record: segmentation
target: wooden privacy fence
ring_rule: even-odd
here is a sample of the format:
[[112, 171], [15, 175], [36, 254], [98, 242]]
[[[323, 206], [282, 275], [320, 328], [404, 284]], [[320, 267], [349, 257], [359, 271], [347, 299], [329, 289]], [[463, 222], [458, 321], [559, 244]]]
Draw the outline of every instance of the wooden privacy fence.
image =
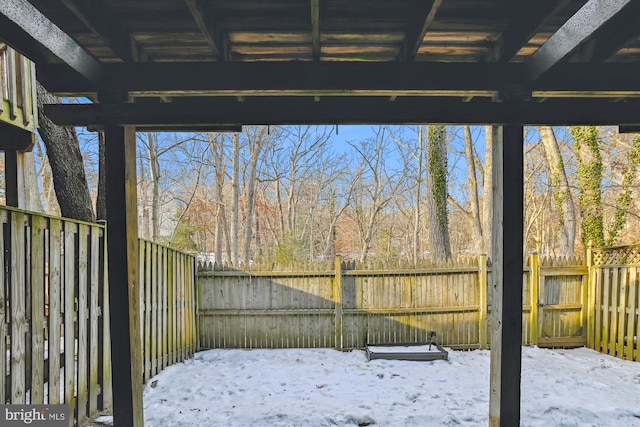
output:
[[195, 311], [196, 313], [195, 284], [196, 262], [194, 257], [151, 242], [141, 239], [139, 246], [140, 299], [142, 332], [143, 374], [145, 382], [166, 367], [191, 357], [196, 350], [197, 342]]
[[70, 417], [70, 426], [75, 419], [81, 422], [94, 413], [111, 406], [112, 400], [110, 361], [108, 292], [105, 283], [104, 252], [104, 226], [34, 214], [3, 207], [0, 211], [0, 253], [3, 269], [0, 279], [0, 343], [4, 344], [0, 356], [0, 403], [25, 404], [68, 404], [74, 417]]
[[589, 347], [606, 354], [630, 360], [640, 360], [640, 353], [637, 341], [640, 328], [639, 303], [640, 293], [640, 245], [603, 249], [594, 249], [589, 251], [588, 262], [590, 271], [589, 290], [589, 304], [588, 343]]
[[[425, 342], [429, 331], [436, 331], [438, 343], [455, 348], [486, 348], [489, 343], [489, 323], [492, 299], [491, 272], [485, 255], [456, 262], [427, 265], [416, 268], [402, 269], [385, 266], [363, 269], [343, 265], [338, 257], [334, 266], [296, 268], [292, 271], [276, 271], [253, 268], [248, 272], [226, 268], [201, 268], [198, 281], [199, 315], [199, 348], [270, 348], [309, 347], [362, 348], [365, 344]], [[523, 344], [536, 344], [544, 346], [583, 345], [586, 341], [583, 304], [587, 270], [581, 259], [560, 260], [542, 259], [534, 254], [523, 272]]]
[[[110, 313], [105, 258], [105, 226], [69, 220], [2, 207], [0, 211], [0, 261], [4, 271], [0, 276], [0, 343], [4, 344], [0, 356], [0, 404], [68, 404], [71, 412], [69, 426], [78, 425], [97, 413], [112, 406], [111, 359], [109, 320]], [[144, 369], [142, 381], [146, 381], [165, 367], [191, 357], [196, 348], [195, 317], [195, 258], [156, 244], [140, 240], [141, 331]]]

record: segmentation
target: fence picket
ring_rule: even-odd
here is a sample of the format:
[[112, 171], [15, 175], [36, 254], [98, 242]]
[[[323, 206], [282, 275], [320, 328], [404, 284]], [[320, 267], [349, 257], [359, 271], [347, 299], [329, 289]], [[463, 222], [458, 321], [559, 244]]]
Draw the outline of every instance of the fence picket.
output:
[[[5, 384], [8, 372], [6, 360], [7, 354], [6, 350], [7, 336], [7, 313], [6, 309], [7, 305], [7, 296], [5, 290], [5, 275], [4, 272], [0, 275], [0, 358], [0, 404], [4, 404], [8, 401], [5, 392]], [[7, 235], [5, 231], [5, 227], [7, 222], [7, 218], [6, 211], [0, 211], [0, 261], [2, 266], [6, 265], [5, 260], [5, 242], [9, 240]]]
[[60, 404], [60, 399], [61, 335], [62, 320], [61, 315], [62, 263], [61, 243], [62, 221], [55, 219], [51, 219], [49, 226], [49, 280], [48, 284], [49, 292], [48, 346], [48, 404]]
[[12, 274], [10, 287], [11, 339], [10, 361], [11, 373], [11, 387], [10, 400], [11, 404], [26, 404], [26, 363], [25, 357], [26, 349], [26, 331], [27, 327], [26, 310], [26, 295], [25, 272], [26, 261], [25, 246], [25, 215], [17, 212], [11, 212], [11, 253], [10, 266]]
[[31, 361], [30, 404], [44, 404], [44, 352], [45, 302], [45, 273], [44, 269], [45, 249], [45, 242], [44, 238], [45, 228], [45, 218], [38, 216], [31, 217], [31, 252], [30, 256], [31, 260], [30, 264], [31, 268], [31, 341]]

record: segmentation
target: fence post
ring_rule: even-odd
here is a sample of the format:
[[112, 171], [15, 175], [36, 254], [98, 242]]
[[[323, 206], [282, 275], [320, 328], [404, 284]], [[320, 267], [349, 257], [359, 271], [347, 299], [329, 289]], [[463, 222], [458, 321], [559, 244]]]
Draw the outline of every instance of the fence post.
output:
[[595, 347], [594, 325], [595, 287], [596, 280], [593, 269], [593, 253], [594, 243], [592, 239], [588, 243], [586, 252], [587, 274], [587, 282], [583, 289], [583, 303], [582, 318], [583, 330], [586, 329], [587, 347], [598, 350]]
[[480, 349], [487, 349], [487, 310], [488, 312], [487, 299], [488, 273], [487, 266], [487, 254], [481, 254], [478, 258], [479, 276], [478, 284], [479, 284], [479, 328], [479, 339]]
[[539, 273], [540, 269], [539, 260], [539, 255], [537, 251], [533, 251], [530, 255], [530, 273], [529, 277], [530, 281], [530, 303], [531, 307], [530, 316], [530, 334], [529, 341], [531, 345], [537, 345], [539, 336], [538, 320], [539, 284], [540, 277]]
[[343, 349], [342, 334], [342, 257], [338, 255], [335, 258], [335, 274], [333, 282], [333, 296], [335, 307], [335, 347], [338, 351]]

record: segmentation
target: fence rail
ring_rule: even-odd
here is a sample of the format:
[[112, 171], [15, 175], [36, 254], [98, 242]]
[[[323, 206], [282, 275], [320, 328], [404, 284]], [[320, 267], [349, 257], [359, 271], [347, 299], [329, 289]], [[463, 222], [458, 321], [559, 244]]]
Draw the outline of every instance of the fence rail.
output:
[[[111, 358], [109, 319], [110, 313], [105, 258], [105, 226], [79, 222], [3, 207], [0, 211], [0, 262], [4, 270], [0, 277], [0, 341], [4, 347], [0, 353], [0, 404], [68, 404], [72, 415], [68, 425], [79, 425], [100, 411], [112, 407]], [[140, 239], [140, 264], [143, 376], [140, 381], [146, 381], [165, 367], [191, 357], [196, 349], [197, 336], [195, 330], [195, 257]]]

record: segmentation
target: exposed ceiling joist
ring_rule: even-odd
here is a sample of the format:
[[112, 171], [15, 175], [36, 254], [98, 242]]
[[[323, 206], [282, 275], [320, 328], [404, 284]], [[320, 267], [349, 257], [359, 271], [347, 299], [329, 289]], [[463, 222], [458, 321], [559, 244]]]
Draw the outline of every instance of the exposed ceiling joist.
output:
[[[136, 97], [143, 96], [272, 96], [276, 95], [305, 96], [492, 96], [506, 87], [526, 82], [524, 65], [519, 63], [452, 63], [396, 62], [374, 63], [352, 62], [299, 62], [279, 63], [275, 62], [249, 63], [226, 62], [222, 63], [161, 63], [105, 64], [105, 78], [99, 86], [91, 85], [57, 71], [59, 66], [50, 65], [39, 69], [39, 79], [49, 91], [60, 96], [76, 95], [95, 96], [96, 90], [111, 91], [116, 90], [125, 91]], [[636, 97], [640, 95], [640, 65], [611, 63], [601, 64], [564, 63], [559, 65], [530, 86], [534, 97]], [[603, 80], [603, 74], [611, 77]]]
[[415, 25], [407, 31], [398, 59], [401, 61], [413, 61], [426, 34], [431, 24], [435, 18], [437, 11], [441, 5], [443, 0], [433, 0], [429, 1], [423, 1], [423, 14], [418, 14], [417, 16]]
[[311, 0], [310, 6], [311, 14], [311, 24], [312, 46], [312, 55], [314, 61], [318, 61], [320, 57], [320, 4], [320, 0]]
[[148, 128], [176, 125], [187, 127], [191, 125], [204, 126], [232, 125], [237, 123], [250, 124], [332, 124], [427, 123], [488, 124], [605, 125], [631, 125], [640, 123], [640, 102], [629, 103], [600, 100], [549, 100], [545, 102], [494, 102], [479, 100], [463, 102], [450, 99], [424, 98], [398, 98], [394, 103], [385, 98], [324, 99], [319, 103], [312, 99], [288, 98], [265, 99], [253, 99], [240, 103], [232, 99], [202, 100], [185, 100], [168, 104], [149, 104], [142, 108], [135, 104], [85, 104], [45, 105], [45, 112], [57, 124], [69, 126], [125, 125], [141, 126]]
[[543, 25], [569, 2], [569, 0], [530, 0], [523, 2], [510, 2], [512, 13], [511, 25], [502, 33], [491, 50], [486, 56], [487, 61], [506, 62], [512, 59], [517, 53], [538, 31]]
[[210, 3], [200, 0], [185, 0], [185, 1], [201, 32], [204, 37], [219, 61], [225, 61], [229, 59], [225, 47], [224, 38], [215, 17]]
[[626, 12], [627, 8], [639, 0], [590, 0], [570, 18], [526, 61], [528, 75], [533, 82], [570, 54], [591, 37], [607, 23], [618, 15]]
[[[132, 46], [133, 41], [129, 33], [120, 26], [105, 6], [103, 0], [61, 0], [62, 3], [75, 15], [95, 34], [102, 39], [109, 48], [124, 62], [129, 62], [139, 60], [134, 57]], [[134, 51], [140, 52], [139, 48]]]
[[2, 35], [7, 38], [8, 43], [31, 59], [37, 60], [44, 58], [40, 47], [44, 47], [47, 51], [90, 82], [96, 83], [100, 80], [103, 70], [101, 64], [97, 61], [68, 35], [53, 23], [26, 0], [1, 0], [0, 5], [0, 28], [2, 28]]

